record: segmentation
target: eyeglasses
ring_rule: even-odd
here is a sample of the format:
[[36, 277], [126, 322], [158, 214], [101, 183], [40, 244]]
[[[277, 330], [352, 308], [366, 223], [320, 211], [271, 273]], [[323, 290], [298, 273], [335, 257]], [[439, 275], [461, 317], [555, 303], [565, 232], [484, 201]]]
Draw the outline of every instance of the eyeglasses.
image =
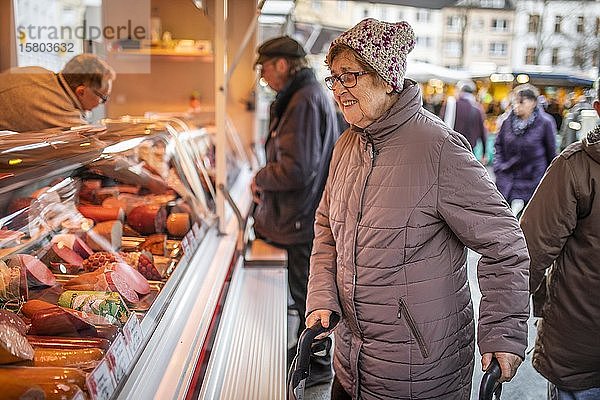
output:
[[109, 99], [110, 95], [106, 94], [102, 94], [102, 93], [94, 89], [92, 89], [92, 90], [96, 96], [98, 96], [100, 100], [100, 104], [106, 103]]
[[370, 71], [360, 71], [356, 72], [347, 72], [342, 74], [338, 76], [332, 75], [324, 79], [327, 87], [332, 90], [336, 80], [340, 82], [340, 84], [346, 88], [352, 88], [356, 86], [358, 77], [364, 75], [371, 73]]

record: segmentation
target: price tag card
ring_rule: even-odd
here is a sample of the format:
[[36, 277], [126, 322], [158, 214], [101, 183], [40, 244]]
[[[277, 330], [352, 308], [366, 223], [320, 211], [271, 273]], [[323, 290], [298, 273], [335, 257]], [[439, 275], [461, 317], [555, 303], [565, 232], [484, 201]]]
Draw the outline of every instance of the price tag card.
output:
[[189, 256], [190, 252], [191, 252], [189, 240], [187, 235], [182, 239], [181, 244], [182, 248], [184, 252], [184, 255]]
[[105, 357], [90, 374], [86, 377], [86, 384], [90, 395], [93, 400], [109, 400], [116, 388], [116, 383], [110, 369]]
[[143, 340], [143, 335], [139, 321], [136, 314], [132, 313], [127, 322], [123, 328], [123, 332], [126, 345], [132, 360], [136, 353], [138, 349], [142, 346]]
[[189, 245], [193, 248], [197, 247], [196, 246], [196, 238], [193, 229], [190, 229], [186, 235], [187, 240], [188, 244]]
[[197, 222], [196, 221], [193, 225], [192, 230], [193, 230], [196, 241], [197, 244], [202, 241], [203, 237], [203, 234]]
[[108, 359], [109, 366], [116, 381], [118, 383], [128, 370], [131, 360], [131, 356], [127, 348], [124, 336], [120, 332], [119, 334], [110, 347], [106, 354], [106, 358]]

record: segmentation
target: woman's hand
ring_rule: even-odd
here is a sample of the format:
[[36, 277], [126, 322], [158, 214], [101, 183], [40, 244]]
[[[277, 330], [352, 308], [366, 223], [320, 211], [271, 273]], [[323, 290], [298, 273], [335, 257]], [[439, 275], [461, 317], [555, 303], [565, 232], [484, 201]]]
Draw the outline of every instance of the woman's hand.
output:
[[[326, 329], [330, 327], [330, 317], [333, 311], [325, 309], [320, 309], [312, 312], [306, 319], [306, 327], [313, 327], [319, 320], [322, 326]], [[316, 337], [316, 339], [321, 339], [326, 337], [330, 334], [327, 332]]]
[[484, 353], [482, 356], [482, 368], [484, 372], [487, 369], [491, 362], [493, 356], [497, 357], [502, 373], [502, 374], [499, 380], [501, 382], [509, 382], [515, 375], [518, 368], [522, 361], [523, 361], [521, 357], [515, 354], [506, 352], [496, 352], [494, 353]]

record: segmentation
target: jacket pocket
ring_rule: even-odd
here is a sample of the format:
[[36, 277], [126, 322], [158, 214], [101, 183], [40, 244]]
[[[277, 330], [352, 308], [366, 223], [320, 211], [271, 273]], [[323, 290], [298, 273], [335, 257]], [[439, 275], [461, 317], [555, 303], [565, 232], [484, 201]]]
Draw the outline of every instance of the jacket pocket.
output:
[[407, 323], [408, 327], [415, 338], [424, 359], [429, 357], [429, 352], [422, 334], [418, 328], [416, 323], [409, 310], [406, 303], [401, 296], [398, 301], [399, 308], [398, 311], [398, 318], [402, 318], [402, 315], [404, 315], [404, 319]]

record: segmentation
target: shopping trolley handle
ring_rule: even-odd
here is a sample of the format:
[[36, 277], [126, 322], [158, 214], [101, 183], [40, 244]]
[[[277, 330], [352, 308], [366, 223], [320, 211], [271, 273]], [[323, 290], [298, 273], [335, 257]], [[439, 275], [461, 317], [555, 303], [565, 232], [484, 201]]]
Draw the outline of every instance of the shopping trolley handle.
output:
[[298, 340], [296, 362], [296, 367], [292, 377], [292, 384], [295, 384], [301, 380], [307, 378], [309, 373], [310, 358], [313, 342], [317, 336], [329, 331], [337, 325], [341, 317], [336, 313], [332, 313], [330, 316], [328, 329], [323, 327], [320, 320], [314, 325], [305, 329], [301, 334]]
[[502, 385], [499, 381], [502, 373], [498, 360], [494, 357], [493, 357], [490, 364], [486, 370], [482, 378], [480, 386], [479, 395], [479, 400], [492, 400], [495, 394], [495, 399], [500, 399]]

